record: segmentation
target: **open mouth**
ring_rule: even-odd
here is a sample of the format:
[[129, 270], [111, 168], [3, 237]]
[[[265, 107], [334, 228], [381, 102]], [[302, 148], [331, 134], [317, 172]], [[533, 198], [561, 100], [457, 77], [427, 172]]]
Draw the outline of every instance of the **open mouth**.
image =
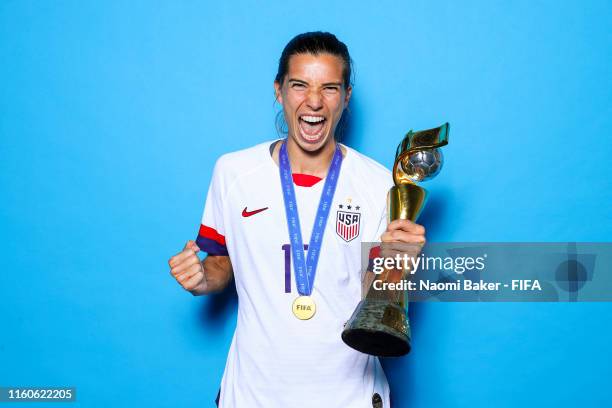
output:
[[325, 124], [327, 120], [324, 116], [314, 115], [301, 115], [298, 120], [299, 124], [300, 132], [303, 138], [307, 141], [311, 142], [315, 142], [320, 139], [324, 132]]

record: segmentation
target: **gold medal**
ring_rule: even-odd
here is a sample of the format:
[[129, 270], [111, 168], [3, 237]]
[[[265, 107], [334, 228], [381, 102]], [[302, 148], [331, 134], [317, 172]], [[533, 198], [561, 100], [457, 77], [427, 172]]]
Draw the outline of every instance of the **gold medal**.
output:
[[300, 320], [307, 320], [313, 317], [316, 311], [316, 306], [311, 296], [298, 296], [294, 301], [292, 307], [293, 314]]

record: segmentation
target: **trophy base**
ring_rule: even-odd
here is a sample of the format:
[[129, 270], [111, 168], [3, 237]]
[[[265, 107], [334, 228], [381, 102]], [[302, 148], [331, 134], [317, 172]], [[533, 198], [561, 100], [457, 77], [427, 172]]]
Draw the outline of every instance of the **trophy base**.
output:
[[386, 300], [379, 300], [365, 299], [360, 302], [350, 319], [348, 320], [342, 333], [342, 339], [349, 346], [361, 352], [372, 355], [386, 357], [402, 356], [410, 352], [410, 332], [404, 310], [399, 304]]

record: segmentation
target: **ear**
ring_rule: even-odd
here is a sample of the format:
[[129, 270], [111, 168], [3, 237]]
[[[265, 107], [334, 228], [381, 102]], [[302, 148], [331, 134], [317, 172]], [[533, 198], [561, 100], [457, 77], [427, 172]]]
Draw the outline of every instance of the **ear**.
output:
[[278, 81], [274, 81], [275, 97], [278, 102], [282, 105], [283, 103], [282, 97], [281, 86], [279, 82]]
[[350, 98], [351, 98], [352, 92], [352, 86], [348, 85], [350, 86], [346, 89], [346, 93], [344, 102], [344, 106], [345, 108], [348, 106]]

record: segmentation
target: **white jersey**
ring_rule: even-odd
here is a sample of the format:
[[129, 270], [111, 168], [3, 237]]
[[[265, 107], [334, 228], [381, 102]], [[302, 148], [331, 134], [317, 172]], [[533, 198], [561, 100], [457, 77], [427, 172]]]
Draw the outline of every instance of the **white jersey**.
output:
[[[341, 340], [341, 331], [361, 298], [361, 242], [378, 242], [386, 227], [386, 195], [392, 184], [391, 173], [378, 163], [347, 147], [325, 232], [311, 297], [316, 304], [316, 314], [309, 320], [299, 320], [292, 314], [292, 303], [298, 295], [292, 265], [288, 231], [278, 166], [270, 155], [272, 140], [247, 149], [223, 155], [217, 160], [207, 198], [197, 243], [200, 248], [211, 255], [230, 255], [238, 297], [237, 325], [230, 348], [221, 385], [219, 406], [245, 408], [300, 408], [323, 407], [371, 408], [374, 394], [380, 394], [384, 408], [389, 407], [389, 387], [378, 358], [353, 350]], [[304, 244], [308, 245], [324, 181], [314, 176], [293, 174], [293, 178]]]

